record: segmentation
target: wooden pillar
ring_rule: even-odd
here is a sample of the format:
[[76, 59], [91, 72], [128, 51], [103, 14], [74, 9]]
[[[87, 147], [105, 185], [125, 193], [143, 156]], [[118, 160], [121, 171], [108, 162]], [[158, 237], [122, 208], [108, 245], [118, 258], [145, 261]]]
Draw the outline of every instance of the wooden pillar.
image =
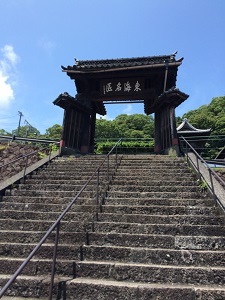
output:
[[90, 120], [91, 122], [90, 114], [85, 112], [82, 114], [81, 131], [81, 137], [80, 152], [86, 154], [84, 153], [89, 153], [90, 145]]
[[167, 105], [155, 112], [155, 147], [154, 149], [155, 153], [161, 153], [168, 154], [172, 152], [172, 151], [176, 153], [178, 156], [179, 152], [178, 143], [178, 138], [176, 129], [175, 112], [175, 108]]
[[89, 150], [92, 154], [94, 151], [94, 146], [95, 148], [94, 140], [95, 136], [96, 120], [96, 112], [97, 111], [93, 110], [91, 116], [90, 132], [90, 148]]
[[160, 154], [162, 150], [161, 139], [161, 115], [160, 111], [156, 111], [155, 114], [155, 121], [154, 119], [155, 125], [155, 139], [154, 148], [154, 152], [159, 154], [159, 152]]

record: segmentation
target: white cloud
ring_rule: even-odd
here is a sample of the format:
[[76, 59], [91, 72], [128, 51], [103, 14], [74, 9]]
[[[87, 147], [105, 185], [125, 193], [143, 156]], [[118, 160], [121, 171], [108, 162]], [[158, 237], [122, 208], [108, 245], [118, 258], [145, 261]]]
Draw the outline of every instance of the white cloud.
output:
[[43, 38], [38, 41], [38, 46], [44, 50], [48, 55], [51, 55], [54, 48], [55, 48], [55, 44], [51, 41], [45, 38]]
[[0, 108], [4, 108], [8, 107], [12, 100], [14, 100], [15, 95], [13, 87], [15, 80], [16, 66], [19, 61], [19, 57], [15, 52], [12, 46], [10, 45], [6, 45], [1, 49], [0, 64]]
[[124, 109], [123, 109], [122, 113], [130, 115], [132, 112], [132, 106], [133, 105], [129, 104], [125, 106], [127, 107]]

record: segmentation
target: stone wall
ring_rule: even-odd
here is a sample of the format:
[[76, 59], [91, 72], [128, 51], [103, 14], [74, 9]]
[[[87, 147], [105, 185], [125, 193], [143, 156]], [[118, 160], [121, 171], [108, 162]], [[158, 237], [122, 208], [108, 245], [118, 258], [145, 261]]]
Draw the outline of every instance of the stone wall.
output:
[[[10, 142], [11, 143], [5, 142], [0, 142], [0, 177], [0, 181], [2, 181], [14, 175], [23, 170], [23, 169], [25, 165], [25, 160], [24, 158], [20, 159], [13, 163], [3, 167], [1, 167], [2, 166], [11, 162], [25, 155], [33, 152], [39, 149], [37, 148], [39, 147], [31, 145], [22, 143]], [[28, 166], [36, 162], [40, 159], [40, 154], [39, 156], [38, 152], [33, 155], [29, 156], [28, 161]]]

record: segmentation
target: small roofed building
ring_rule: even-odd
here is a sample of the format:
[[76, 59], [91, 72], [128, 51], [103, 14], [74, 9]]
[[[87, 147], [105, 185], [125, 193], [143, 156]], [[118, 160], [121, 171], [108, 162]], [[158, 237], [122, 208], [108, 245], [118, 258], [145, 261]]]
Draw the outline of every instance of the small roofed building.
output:
[[183, 137], [191, 144], [193, 148], [197, 150], [205, 146], [205, 144], [208, 138], [211, 133], [211, 129], [198, 129], [189, 123], [187, 119], [184, 119], [183, 121], [177, 128], [178, 137], [180, 138], [182, 144], [182, 140], [181, 137]]

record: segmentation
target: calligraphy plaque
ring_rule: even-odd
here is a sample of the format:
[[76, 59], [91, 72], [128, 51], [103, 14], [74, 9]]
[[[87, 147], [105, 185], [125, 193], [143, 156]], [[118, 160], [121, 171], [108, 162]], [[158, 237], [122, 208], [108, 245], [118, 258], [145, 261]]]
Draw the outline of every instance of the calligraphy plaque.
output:
[[144, 80], [142, 79], [131, 79], [121, 78], [119, 79], [114, 79], [104, 80], [100, 82], [100, 85], [101, 95], [106, 96], [110, 96], [115, 95], [113, 96], [120, 95], [135, 95], [142, 94], [144, 91]]

